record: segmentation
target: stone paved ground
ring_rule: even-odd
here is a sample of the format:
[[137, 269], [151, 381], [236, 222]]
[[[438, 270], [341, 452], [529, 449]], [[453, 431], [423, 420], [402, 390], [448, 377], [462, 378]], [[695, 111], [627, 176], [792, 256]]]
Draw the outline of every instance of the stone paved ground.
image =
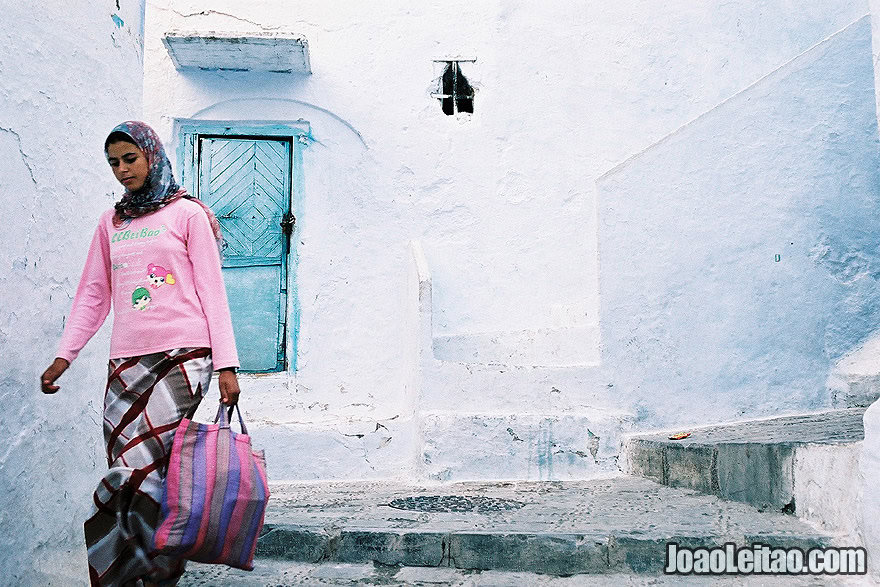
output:
[[[760, 534], [817, 535], [813, 528], [791, 516], [773, 513], [761, 513], [749, 506], [684, 489], [666, 487], [645, 479], [622, 475], [587, 481], [544, 482], [477, 482], [422, 486], [376, 482], [343, 483], [342, 482], [274, 484], [265, 523], [269, 526], [288, 525], [331, 532], [340, 529], [384, 529], [441, 532], [559, 532], [606, 536], [617, 533], [659, 537], [709, 535], [733, 539]], [[481, 513], [465, 512], [422, 512], [397, 509], [388, 506], [394, 499], [431, 495], [492, 497], [524, 503], [522, 508]]]
[[600, 575], [578, 575], [567, 577], [555, 577], [522, 572], [485, 571], [471, 572], [447, 568], [405, 567], [400, 568], [362, 564], [316, 564], [266, 560], [257, 561], [257, 568], [250, 573], [218, 566], [193, 563], [180, 583], [180, 587], [212, 586], [257, 587], [303, 586], [348, 586], [352, 585], [398, 587], [429, 587], [444, 586], [467, 587], [643, 587], [656, 586], [660, 587], [710, 585], [714, 587], [758, 587], [762, 586], [799, 587], [879, 585], [876, 581], [872, 583], [865, 577], [719, 577], [671, 577], [651, 575], [620, 574]]
[[[232, 585], [245, 587], [291, 585], [343, 585], [604, 586], [691, 585], [709, 583], [722, 586], [747, 585], [864, 585], [866, 578], [756, 577], [663, 577], [661, 560], [654, 553], [672, 536], [718, 545], [726, 540], [798, 544], [813, 540], [850, 545], [820, 532], [790, 515], [760, 512], [749, 506], [624, 475], [589, 481], [470, 483], [417, 487], [391, 483], [299, 483], [274, 486], [266, 521], [269, 532], [262, 538], [255, 571], [248, 573], [219, 566], [192, 564], [181, 585]], [[460, 510], [468, 497], [494, 498], [480, 500], [487, 512], [422, 512], [390, 508], [395, 499], [413, 505], [434, 494], [457, 498], [439, 502]], [[553, 573], [570, 559], [581, 573], [603, 572], [608, 574]], [[481, 537], [477, 542], [462, 541], [453, 557], [449, 545], [462, 537]], [[602, 558], [583, 548], [584, 544], [604, 546]], [[512, 509], [496, 508], [504, 502], [494, 500], [511, 500], [525, 505]], [[490, 538], [499, 539], [483, 552], [478, 549]], [[644, 562], [634, 574], [631, 557]], [[400, 557], [415, 557], [419, 563], [400, 562]], [[521, 536], [529, 536], [528, 548], [521, 547]], [[513, 552], [502, 552], [512, 544]]]

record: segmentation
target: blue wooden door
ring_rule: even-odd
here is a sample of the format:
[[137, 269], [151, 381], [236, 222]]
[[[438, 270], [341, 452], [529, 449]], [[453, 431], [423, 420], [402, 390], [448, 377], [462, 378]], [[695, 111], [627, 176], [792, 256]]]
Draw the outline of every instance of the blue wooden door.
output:
[[287, 307], [287, 254], [289, 245], [283, 221], [290, 218], [290, 142], [282, 140], [218, 137], [199, 137], [199, 197], [212, 208], [221, 225], [224, 240], [223, 271], [242, 371], [259, 372], [277, 371], [284, 368]]

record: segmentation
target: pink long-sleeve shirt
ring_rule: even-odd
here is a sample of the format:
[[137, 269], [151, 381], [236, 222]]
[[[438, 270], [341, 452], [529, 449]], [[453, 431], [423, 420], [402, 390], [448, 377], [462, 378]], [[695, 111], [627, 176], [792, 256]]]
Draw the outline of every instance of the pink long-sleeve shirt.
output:
[[239, 366], [217, 244], [208, 217], [199, 203], [181, 198], [152, 213], [133, 219], [120, 228], [113, 227], [113, 208], [102, 214], [92, 240], [82, 275], [56, 356], [71, 362], [104, 322], [112, 304], [114, 315], [109, 358], [131, 357], [183, 347], [211, 347], [214, 369]]

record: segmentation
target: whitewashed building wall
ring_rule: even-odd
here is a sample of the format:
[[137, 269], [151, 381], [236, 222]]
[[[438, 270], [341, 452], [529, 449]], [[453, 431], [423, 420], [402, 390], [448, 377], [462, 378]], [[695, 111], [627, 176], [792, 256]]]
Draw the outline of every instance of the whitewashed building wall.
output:
[[0, 371], [0, 526], [3, 530], [0, 552], [3, 585], [80, 585], [88, 582], [82, 524], [90, 512], [93, 492], [107, 464], [102, 452], [102, 406], [110, 332], [105, 326], [60, 380], [60, 392], [46, 397], [39, 390], [38, 377], [52, 361], [72, 301], [98, 215], [112, 204], [117, 184], [103, 154], [103, 138], [120, 121], [141, 116], [143, 68], [143, 2], [114, 0], [36, 3], [7, 0], [0, 2], [0, 203], [3, 221], [0, 231]]
[[[860, 539], [868, 552], [880, 552], [880, 470], [880, 401], [874, 401], [864, 415], [865, 437], [859, 457], [859, 465], [853, 477], [858, 484], [858, 507], [856, 513], [858, 517]], [[880, 362], [877, 351], [880, 346], [880, 337], [874, 336], [860, 349], [851, 356], [849, 364], [843, 365], [842, 371], [855, 374], [858, 382], [865, 388], [872, 391], [877, 389], [880, 382]], [[880, 74], [877, 70], [876, 64], [880, 58], [880, 1], [871, 0], [872, 45], [876, 94], [880, 97]], [[880, 568], [876, 564], [869, 567], [869, 571], [875, 579], [880, 578]], [[880, 119], [880, 99], [878, 99], [877, 115]]]
[[[267, 454], [272, 478], [573, 478], [614, 471], [620, 433], [634, 428], [698, 423], [826, 406], [826, 379], [836, 359], [863, 341], [874, 328], [872, 227], [858, 220], [856, 237], [846, 236], [850, 220], [876, 211], [876, 131], [867, 2], [740, 2], [538, 3], [521, 1], [346, 3], [156, 0], [147, 5], [144, 116], [176, 151], [180, 125], [189, 120], [307, 122], [311, 134], [297, 172], [302, 183], [291, 268], [296, 300], [295, 366], [285, 374], [243, 378], [244, 407]], [[312, 74], [176, 70], [160, 38], [169, 31], [300, 34], [308, 40]], [[461, 67], [476, 90], [473, 114], [444, 115], [432, 93], [443, 69], [433, 61], [456, 56], [476, 60]], [[849, 254], [864, 259], [857, 268], [847, 261]], [[745, 225], [735, 231], [731, 214]], [[750, 141], [737, 140], [745, 127]]]

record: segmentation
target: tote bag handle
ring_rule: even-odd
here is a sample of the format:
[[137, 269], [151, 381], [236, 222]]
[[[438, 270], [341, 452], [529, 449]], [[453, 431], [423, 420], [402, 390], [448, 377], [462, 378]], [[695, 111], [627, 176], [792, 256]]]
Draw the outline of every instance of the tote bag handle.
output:
[[214, 423], [220, 423], [220, 428], [230, 428], [230, 421], [233, 411], [237, 411], [242, 434], [248, 435], [247, 429], [237, 403], [228, 407], [228, 413], [225, 404], [220, 403], [217, 414], [214, 419]]

